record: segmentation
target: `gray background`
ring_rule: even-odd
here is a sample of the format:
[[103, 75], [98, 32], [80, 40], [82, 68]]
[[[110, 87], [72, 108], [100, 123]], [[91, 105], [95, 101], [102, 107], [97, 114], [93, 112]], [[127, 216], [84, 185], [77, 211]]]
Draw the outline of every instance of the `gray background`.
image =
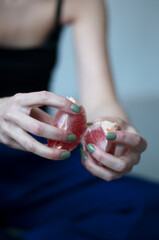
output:
[[[108, 20], [108, 42], [111, 66], [115, 85], [120, 101], [128, 113], [133, 124], [137, 129], [148, 141], [148, 148], [142, 156], [140, 164], [134, 167], [132, 174], [138, 175], [159, 182], [159, 142], [158, 138], [159, 134], [159, 24], [159, 0], [108, 0], [106, 1]], [[60, 46], [59, 59], [56, 70], [53, 77], [51, 77], [50, 90], [62, 96], [72, 96], [78, 99], [78, 91], [77, 76], [73, 42], [72, 35], [72, 29], [68, 26], [63, 30]]]

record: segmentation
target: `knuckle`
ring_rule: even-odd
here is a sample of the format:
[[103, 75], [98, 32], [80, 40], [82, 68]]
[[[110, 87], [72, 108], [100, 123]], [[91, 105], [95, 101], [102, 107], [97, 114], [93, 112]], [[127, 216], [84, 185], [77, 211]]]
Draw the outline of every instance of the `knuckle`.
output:
[[139, 146], [142, 140], [142, 137], [138, 135], [136, 137], [136, 146]]
[[49, 92], [45, 90], [40, 92], [40, 96], [43, 101], [47, 101], [49, 97]]
[[37, 123], [36, 123], [31, 126], [31, 130], [33, 134], [38, 135], [42, 133], [43, 131], [43, 126], [41, 124]]
[[126, 169], [127, 165], [124, 161], [119, 161], [117, 165], [117, 171], [120, 172], [124, 171]]
[[7, 111], [6, 109], [3, 116], [5, 121], [9, 121], [11, 118], [11, 110], [10, 112], [7, 108]]
[[113, 174], [109, 174], [111, 175], [107, 175], [105, 178], [106, 181], [109, 182], [113, 180], [114, 178]]
[[22, 94], [20, 93], [15, 94], [12, 98], [12, 102], [15, 103], [19, 103], [21, 100]]
[[35, 147], [33, 143], [29, 143], [28, 142], [24, 143], [24, 148], [29, 152], [30, 152], [34, 153], [35, 151]]
[[55, 140], [64, 141], [68, 138], [67, 137], [66, 135], [67, 135], [65, 131], [61, 129], [57, 129], [53, 131], [53, 135]]
[[140, 135], [136, 135], [135, 147], [136, 146], [137, 147], [141, 144], [142, 140], [142, 137]]

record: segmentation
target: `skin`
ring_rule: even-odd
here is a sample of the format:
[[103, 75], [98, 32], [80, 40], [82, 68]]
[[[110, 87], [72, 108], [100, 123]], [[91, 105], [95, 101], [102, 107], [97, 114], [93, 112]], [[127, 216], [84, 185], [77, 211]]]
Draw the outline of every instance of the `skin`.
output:
[[[99, 148], [97, 146], [93, 145], [95, 149], [93, 153], [91, 154], [87, 151], [86, 156], [87, 154], [87, 158], [86, 161], [82, 161], [87, 170], [91, 172], [92, 174], [101, 178], [104, 180], [109, 181], [119, 178], [128, 173], [132, 171], [133, 166], [139, 163], [141, 154], [143, 152], [146, 150], [147, 144], [146, 142], [129, 123], [116, 117], [103, 117], [99, 118], [95, 119], [97, 120], [92, 121], [93, 123], [105, 120], [114, 121], [118, 123], [122, 128], [122, 130], [120, 131], [113, 131], [111, 132], [116, 134], [116, 139], [114, 140], [109, 140], [117, 143], [114, 155], [105, 152]], [[103, 166], [99, 166], [94, 160], [95, 158], [99, 163], [103, 164]]]
[[[106, 44], [106, 35], [107, 26], [106, 11], [103, 0], [65, 0], [62, 11], [61, 22], [63, 25], [68, 24], [72, 24], [77, 60], [79, 83], [79, 87], [81, 102], [85, 108], [88, 116], [88, 121], [96, 122], [100, 120], [109, 119], [116, 121], [121, 125], [122, 131], [116, 132], [117, 138], [113, 141], [116, 141], [117, 145], [116, 151], [114, 156], [104, 152], [95, 146], [95, 150], [93, 154], [87, 153], [87, 160], [82, 163], [86, 169], [96, 176], [108, 181], [118, 178], [131, 171], [134, 165], [138, 163], [142, 152], [146, 149], [147, 143], [131, 125], [125, 112], [120, 104], [115, 91], [112, 78]], [[48, 114], [39, 109], [40, 106], [47, 105], [58, 108], [70, 113], [71, 111], [71, 102], [65, 98], [46, 91], [41, 92], [27, 93], [25, 94], [19, 93], [13, 96], [0, 99], [0, 141], [10, 147], [31, 152], [45, 158], [54, 160], [59, 159], [63, 150], [51, 149], [46, 145], [39, 143], [26, 132], [28, 131], [39, 136], [65, 141], [70, 133], [64, 130], [57, 129], [50, 125], [52, 120]], [[24, 0], [10, 1], [4, 0], [0, 2], [0, 45], [6, 47], [27, 48], [37, 46], [42, 44], [54, 26], [56, 1], [54, 0]], [[94, 161], [95, 159], [102, 163], [103, 167], [97, 165]]]

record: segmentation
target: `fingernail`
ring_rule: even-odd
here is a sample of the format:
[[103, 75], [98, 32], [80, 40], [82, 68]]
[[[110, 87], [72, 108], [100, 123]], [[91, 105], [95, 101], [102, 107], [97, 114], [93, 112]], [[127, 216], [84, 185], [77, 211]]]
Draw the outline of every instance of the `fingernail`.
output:
[[71, 105], [71, 110], [76, 113], [79, 113], [80, 111], [80, 107], [74, 104]]
[[93, 154], [95, 150], [94, 146], [90, 143], [87, 145], [87, 151], [88, 149], [89, 153]]
[[92, 126], [94, 124], [91, 122], [87, 122], [87, 126]]
[[65, 159], [70, 157], [70, 155], [71, 155], [69, 151], [64, 151], [66, 152], [62, 152], [61, 155], [61, 159]]
[[72, 142], [76, 141], [77, 138], [75, 134], [70, 134], [70, 136], [69, 134], [67, 138], [68, 142]]
[[82, 147], [80, 150], [80, 151], [83, 162], [85, 162], [87, 158], [87, 154], [86, 153], [83, 149]]
[[117, 136], [115, 133], [108, 132], [106, 135], [106, 139], [109, 140], [115, 140]]

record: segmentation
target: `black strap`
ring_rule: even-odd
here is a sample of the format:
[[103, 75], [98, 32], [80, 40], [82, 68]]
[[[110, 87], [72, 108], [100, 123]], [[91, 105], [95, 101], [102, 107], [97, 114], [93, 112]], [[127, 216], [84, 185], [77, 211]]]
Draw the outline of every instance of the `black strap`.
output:
[[50, 33], [47, 39], [47, 44], [58, 43], [59, 34], [60, 34], [62, 26], [60, 21], [61, 19], [62, 6], [63, 0], [57, 0], [57, 4], [55, 14], [55, 22], [53, 31]]
[[61, 14], [62, 10], [62, 6], [63, 0], [58, 0], [57, 3], [56, 12], [56, 16], [55, 20], [56, 18], [55, 23], [55, 28], [59, 27], [60, 26]]

